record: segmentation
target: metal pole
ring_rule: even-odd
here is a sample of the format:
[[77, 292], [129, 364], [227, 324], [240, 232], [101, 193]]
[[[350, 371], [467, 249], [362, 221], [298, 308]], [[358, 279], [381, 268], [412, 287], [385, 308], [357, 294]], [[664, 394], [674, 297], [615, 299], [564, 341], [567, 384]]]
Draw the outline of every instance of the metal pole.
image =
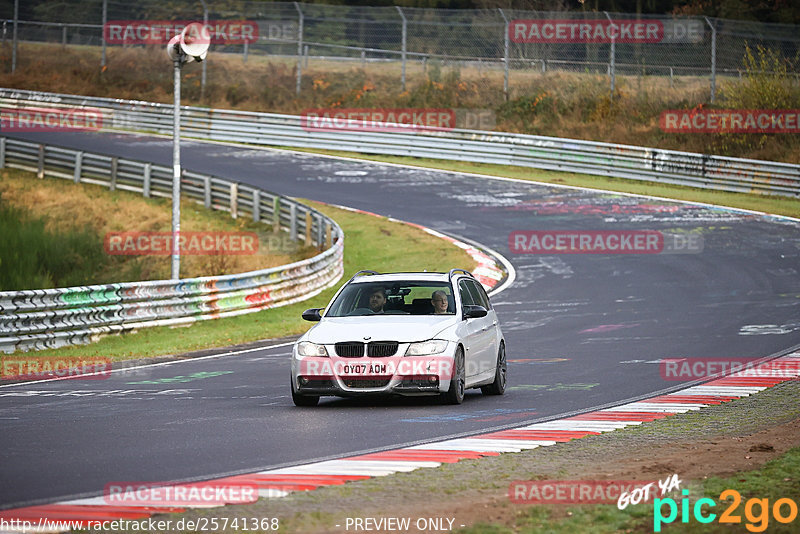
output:
[[711, 54], [711, 72], [710, 89], [711, 93], [710, 100], [713, 105], [715, 100], [716, 84], [716, 40], [717, 32], [715, 27], [707, 17], [703, 17], [711, 29], [712, 31]]
[[63, 50], [66, 46], [67, 38], [67, 27], [66, 25], [62, 25], [62, 48]]
[[509, 94], [509, 49], [510, 45], [509, 32], [509, 21], [502, 8], [498, 8], [499, 11], [504, 20], [504, 84], [503, 88], [505, 99], [508, 102]]
[[406, 73], [407, 39], [407, 20], [400, 6], [395, 6], [402, 19], [402, 57], [401, 80], [402, 91], [406, 91]]
[[102, 23], [103, 27], [102, 48], [101, 63], [101, 67], [106, 67], [106, 47], [105, 30], [107, 22], [107, 0], [103, 0], [102, 7]]
[[[205, 91], [207, 76], [207, 62], [205, 59], [202, 63], [201, 78], [201, 101], [204, 101]], [[204, 27], [207, 27], [208, 21], [208, 9], [205, 0], [200, 0], [203, 7], [203, 19]]]
[[[615, 36], [612, 36], [611, 40], [610, 53], [610, 61], [609, 65], [610, 83], [611, 98], [613, 99], [615, 88]], [[609, 21], [610, 25], [614, 25], [612, 20], [608, 13], [604, 11], [604, 13]]]
[[13, 44], [12, 49], [12, 65], [11, 72], [14, 73], [16, 69], [17, 59], [18, 33], [19, 5], [19, 0], [15, 0], [14, 7], [14, 15], [12, 35]]
[[293, 2], [297, 11], [299, 16], [298, 25], [298, 39], [297, 62], [297, 69], [296, 92], [298, 96], [300, 95], [302, 74], [303, 37], [304, 17], [303, 13], [298, 2]]
[[178, 247], [178, 243], [180, 230], [180, 178], [181, 174], [180, 155], [180, 84], [181, 62], [180, 58], [174, 61], [174, 98], [173, 121], [173, 167], [172, 200], [172, 244], [171, 277], [174, 281], [180, 279], [180, 251]]

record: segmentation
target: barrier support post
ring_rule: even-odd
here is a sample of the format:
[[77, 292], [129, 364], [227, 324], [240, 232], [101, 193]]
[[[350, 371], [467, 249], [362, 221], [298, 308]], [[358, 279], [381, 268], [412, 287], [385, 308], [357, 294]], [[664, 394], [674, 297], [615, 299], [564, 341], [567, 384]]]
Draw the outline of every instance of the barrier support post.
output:
[[273, 232], [277, 234], [280, 230], [280, 198], [276, 195], [273, 201]]
[[260, 208], [261, 198], [259, 190], [253, 190], [253, 197], [252, 201], [253, 203], [252, 214], [254, 222], [260, 222]]
[[238, 218], [238, 183], [232, 182], [230, 186], [230, 211], [231, 215], [234, 219]]
[[297, 234], [297, 208], [296, 204], [290, 204], [290, 229], [289, 231], [291, 240], [296, 241], [298, 237]]
[[144, 165], [143, 176], [143, 196], [146, 198], [150, 198], [151, 194], [151, 180], [152, 164], [148, 162]]
[[112, 157], [111, 162], [111, 172], [109, 188], [110, 191], [116, 191], [116, 186], [118, 167], [118, 157]]
[[207, 209], [211, 209], [211, 180], [210, 176], [203, 176], [204, 186], [204, 205]]
[[75, 155], [74, 173], [73, 178], [76, 184], [80, 183], [80, 180], [82, 172], [82, 166], [83, 152], [79, 151]]
[[37, 176], [40, 180], [44, 178], [44, 164], [45, 150], [44, 145], [40, 144], [38, 148], [38, 157]]

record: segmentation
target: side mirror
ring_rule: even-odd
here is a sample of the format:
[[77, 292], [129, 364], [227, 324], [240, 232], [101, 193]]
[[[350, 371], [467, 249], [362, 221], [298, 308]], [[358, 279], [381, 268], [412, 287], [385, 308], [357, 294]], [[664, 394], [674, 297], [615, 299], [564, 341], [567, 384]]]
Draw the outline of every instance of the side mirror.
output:
[[464, 305], [463, 316], [465, 319], [485, 317], [488, 312], [484, 307], [477, 305]]
[[314, 309], [309, 309], [305, 310], [302, 314], [302, 318], [307, 321], [317, 322], [321, 320], [321, 312], [322, 308], [318, 308]]

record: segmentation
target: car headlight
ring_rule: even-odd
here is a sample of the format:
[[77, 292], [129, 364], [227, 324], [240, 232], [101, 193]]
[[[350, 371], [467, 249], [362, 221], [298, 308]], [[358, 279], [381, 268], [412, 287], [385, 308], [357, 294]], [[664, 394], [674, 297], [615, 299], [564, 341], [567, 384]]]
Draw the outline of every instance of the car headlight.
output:
[[407, 349], [405, 355], [408, 356], [420, 356], [438, 354], [446, 350], [448, 342], [444, 340], [429, 340], [423, 342], [411, 343]]
[[304, 341], [297, 345], [297, 351], [298, 355], [302, 356], [311, 357], [327, 357], [329, 356], [326, 349], [324, 345]]

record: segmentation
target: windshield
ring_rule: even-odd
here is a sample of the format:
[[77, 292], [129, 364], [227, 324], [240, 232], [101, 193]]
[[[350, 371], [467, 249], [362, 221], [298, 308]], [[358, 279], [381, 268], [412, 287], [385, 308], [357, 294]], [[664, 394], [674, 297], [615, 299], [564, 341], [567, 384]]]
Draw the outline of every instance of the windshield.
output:
[[348, 284], [331, 305], [326, 317], [362, 316], [381, 314], [409, 315], [451, 315], [455, 313], [455, 304], [451, 285], [447, 282], [409, 281], [399, 281], [395, 282], [365, 282]]

